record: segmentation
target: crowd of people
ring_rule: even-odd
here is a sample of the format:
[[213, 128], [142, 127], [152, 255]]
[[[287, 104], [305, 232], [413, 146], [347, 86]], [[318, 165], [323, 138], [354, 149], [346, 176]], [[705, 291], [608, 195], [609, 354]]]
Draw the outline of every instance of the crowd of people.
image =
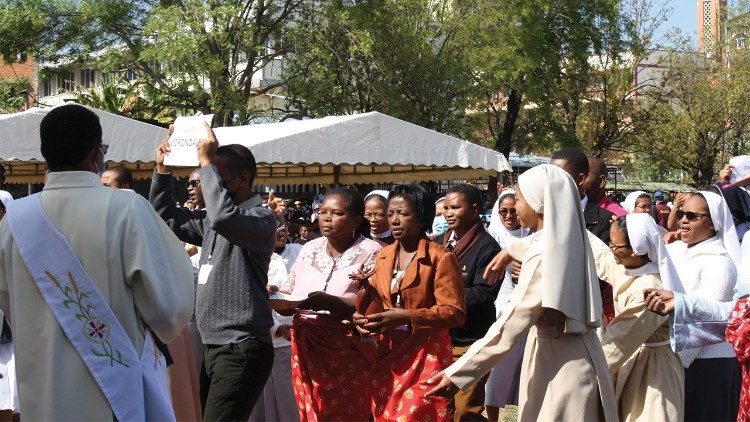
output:
[[188, 176], [186, 204], [176, 203], [174, 176], [163, 160], [170, 151], [168, 139], [156, 147], [154, 174], [147, 200], [132, 190], [134, 177], [123, 167], [105, 167], [106, 148], [97, 116], [84, 107], [68, 105], [51, 110], [40, 123], [41, 147], [49, 172], [43, 192], [15, 200], [0, 190], [0, 306], [4, 320], [0, 346], [0, 420], [19, 413], [24, 420], [213, 420], [256, 421], [341, 420], [498, 421], [509, 405], [517, 405], [518, 420], [701, 420], [750, 421], [750, 367], [749, 242], [743, 242], [750, 220], [750, 197], [740, 183], [729, 183], [730, 168], [723, 169], [716, 184], [696, 192], [675, 195], [670, 207], [663, 192], [634, 191], [618, 202], [607, 195], [605, 162], [573, 148], [556, 151], [550, 162], [523, 172], [513, 186], [499, 186], [486, 223], [482, 191], [472, 184], [457, 184], [438, 198], [419, 184], [404, 184], [362, 195], [351, 187], [336, 187], [308, 203], [252, 193], [257, 167], [251, 151], [240, 145], [219, 145], [210, 127], [195, 149], [201, 166]]

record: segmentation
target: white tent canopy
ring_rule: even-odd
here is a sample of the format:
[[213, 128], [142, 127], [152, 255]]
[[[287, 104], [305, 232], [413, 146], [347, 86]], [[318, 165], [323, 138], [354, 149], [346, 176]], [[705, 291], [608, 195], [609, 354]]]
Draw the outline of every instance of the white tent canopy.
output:
[[[477, 178], [511, 170], [506, 158], [495, 151], [434, 131], [375, 112], [365, 114], [329, 117], [317, 119], [221, 128], [214, 129], [221, 145], [240, 143], [251, 149], [259, 165], [257, 184], [367, 183]], [[104, 142], [110, 145], [106, 160], [111, 162], [134, 163], [153, 163], [155, 148], [167, 133], [165, 129], [92, 108], [101, 118]], [[12, 168], [21, 163], [35, 166], [36, 172], [33, 178], [41, 180], [40, 167], [44, 170], [40, 151], [39, 126], [42, 119], [52, 108], [34, 108], [24, 112], [0, 116], [0, 160], [12, 163]], [[18, 172], [10, 171], [9, 182], [30, 182], [31, 173], [23, 177], [22, 166], [17, 166]], [[143, 171], [151, 171], [147, 164]]]
[[333, 183], [369, 183], [476, 178], [511, 170], [504, 156], [492, 150], [376, 112], [363, 114], [327, 117], [318, 119], [222, 128], [215, 129], [220, 144], [240, 143], [251, 149], [260, 166], [257, 182], [262, 184]]
[[[10, 162], [11, 170], [8, 175], [8, 183], [37, 183], [43, 180], [45, 168], [44, 159], [41, 155], [40, 148], [41, 143], [39, 131], [42, 118], [54, 108], [41, 108], [35, 107], [23, 112], [0, 115], [0, 161]], [[110, 145], [107, 155], [107, 161], [136, 163], [153, 161], [156, 146], [167, 134], [167, 130], [163, 128], [97, 109], [87, 107], [96, 113], [100, 118], [103, 142]], [[153, 166], [147, 166], [150, 174]]]

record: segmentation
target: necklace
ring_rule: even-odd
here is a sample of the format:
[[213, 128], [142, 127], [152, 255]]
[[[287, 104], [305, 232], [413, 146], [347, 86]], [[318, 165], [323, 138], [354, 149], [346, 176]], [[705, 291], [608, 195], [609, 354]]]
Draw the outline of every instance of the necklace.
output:
[[401, 271], [400, 261], [400, 257], [401, 247], [399, 247], [397, 251], [396, 260], [394, 267], [392, 280], [391, 287], [391, 294], [394, 295], [393, 302], [396, 308], [401, 308], [402, 304], [402, 299], [400, 291], [402, 282], [405, 276], [406, 271], [414, 260], [418, 251], [413, 252], [408, 262], [403, 271]]
[[331, 258], [333, 262], [331, 269], [325, 281], [324, 286], [323, 292], [326, 292], [329, 283], [336, 269], [337, 264], [339, 260], [340, 260], [344, 253], [341, 253], [338, 257], [334, 257], [331, 249], [329, 244], [326, 244], [326, 252]]

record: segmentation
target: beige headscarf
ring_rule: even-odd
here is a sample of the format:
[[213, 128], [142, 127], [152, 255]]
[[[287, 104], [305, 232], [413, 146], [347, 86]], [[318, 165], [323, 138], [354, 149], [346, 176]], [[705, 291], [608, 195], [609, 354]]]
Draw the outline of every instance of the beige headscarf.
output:
[[544, 229], [537, 234], [541, 236], [542, 256], [541, 260], [542, 306], [560, 311], [567, 317], [565, 328], [565, 333], [582, 333], [599, 326], [602, 312], [601, 296], [591, 247], [589, 243], [577, 187], [572, 178], [562, 168], [544, 163], [529, 170], [519, 176], [519, 188], [526, 201], [536, 212], [544, 215]]

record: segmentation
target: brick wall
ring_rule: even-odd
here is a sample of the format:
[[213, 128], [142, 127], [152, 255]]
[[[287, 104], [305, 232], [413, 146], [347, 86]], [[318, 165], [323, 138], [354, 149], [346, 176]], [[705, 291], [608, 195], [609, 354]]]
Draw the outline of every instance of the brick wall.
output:
[[31, 58], [22, 63], [7, 64], [2, 61], [2, 57], [0, 55], [0, 80], [8, 80], [13, 81], [22, 78], [27, 78], [30, 82], [30, 86], [28, 91], [26, 108], [32, 107], [34, 103], [36, 78], [36, 63]]

